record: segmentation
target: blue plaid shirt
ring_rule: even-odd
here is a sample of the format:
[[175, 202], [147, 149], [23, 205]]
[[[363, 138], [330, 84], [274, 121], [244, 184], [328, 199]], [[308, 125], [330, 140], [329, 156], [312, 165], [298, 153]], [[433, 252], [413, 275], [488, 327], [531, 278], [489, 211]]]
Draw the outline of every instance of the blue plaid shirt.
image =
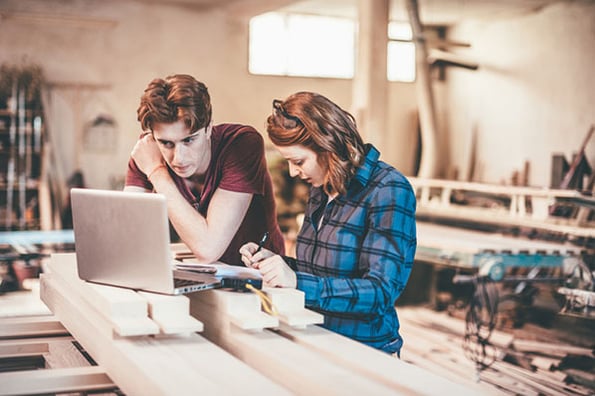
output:
[[[345, 195], [339, 195], [327, 205], [327, 196], [319, 186], [311, 189], [303, 225], [298, 235], [296, 251], [297, 259], [289, 261], [297, 275], [297, 288], [305, 292], [306, 306], [323, 314], [325, 318], [323, 327], [389, 353], [399, 352], [402, 342], [399, 332], [399, 321], [393, 304], [405, 288], [412, 268], [417, 243], [415, 216], [416, 201], [414, 192], [407, 179], [393, 167], [379, 160], [380, 152], [371, 145], [366, 145], [367, 152], [365, 162], [357, 171], [350, 183]], [[317, 229], [320, 216], [317, 212], [324, 213], [321, 227]]]

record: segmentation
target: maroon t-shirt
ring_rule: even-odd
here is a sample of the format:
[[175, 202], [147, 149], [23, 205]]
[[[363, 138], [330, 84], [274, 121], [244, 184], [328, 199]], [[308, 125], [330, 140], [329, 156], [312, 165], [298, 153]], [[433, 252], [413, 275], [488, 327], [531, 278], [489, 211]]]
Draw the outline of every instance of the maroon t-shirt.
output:
[[[205, 217], [212, 197], [216, 189], [220, 188], [230, 191], [249, 193], [254, 194], [251, 203], [244, 219], [226, 251], [219, 260], [225, 263], [243, 266], [238, 249], [247, 242], [258, 242], [266, 230], [270, 235], [265, 247], [279, 254], [284, 254], [284, 241], [277, 222], [275, 203], [271, 178], [267, 168], [264, 152], [264, 142], [262, 137], [253, 127], [234, 124], [221, 124], [213, 127], [211, 138], [211, 160], [205, 175], [203, 187], [199, 197], [195, 196], [183, 179], [167, 168], [178, 189], [188, 202], [194, 206]], [[153, 191], [153, 186], [131, 157], [129, 162], [125, 185], [141, 187]]]

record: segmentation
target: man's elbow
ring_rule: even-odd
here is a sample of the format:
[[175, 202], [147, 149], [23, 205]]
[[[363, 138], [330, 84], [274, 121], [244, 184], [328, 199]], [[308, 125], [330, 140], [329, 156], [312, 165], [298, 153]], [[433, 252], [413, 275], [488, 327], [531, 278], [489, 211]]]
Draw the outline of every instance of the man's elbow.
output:
[[199, 247], [198, 246], [190, 248], [199, 263], [212, 263], [218, 261], [225, 252], [218, 249], [202, 246]]

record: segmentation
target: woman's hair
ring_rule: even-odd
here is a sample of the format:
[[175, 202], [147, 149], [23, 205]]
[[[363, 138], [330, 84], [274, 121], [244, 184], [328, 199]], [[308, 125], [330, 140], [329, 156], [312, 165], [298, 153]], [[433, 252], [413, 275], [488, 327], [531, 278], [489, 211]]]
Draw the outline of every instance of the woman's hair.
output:
[[191, 134], [210, 124], [212, 112], [210, 98], [207, 87], [203, 83], [198, 81], [191, 76], [178, 74], [166, 77], [165, 79], [156, 78], [151, 81], [143, 93], [137, 112], [137, 117], [144, 131], [153, 130], [155, 123], [173, 123], [183, 119]]
[[290, 96], [284, 101], [274, 100], [273, 105], [273, 114], [267, 118], [267, 133], [273, 144], [280, 146], [301, 145], [316, 152], [319, 165], [327, 168], [323, 189], [328, 194], [337, 192], [342, 194], [346, 192], [347, 185], [364, 159], [364, 144], [358, 132], [354, 117], [327, 98], [319, 94], [310, 92], [299, 92]]

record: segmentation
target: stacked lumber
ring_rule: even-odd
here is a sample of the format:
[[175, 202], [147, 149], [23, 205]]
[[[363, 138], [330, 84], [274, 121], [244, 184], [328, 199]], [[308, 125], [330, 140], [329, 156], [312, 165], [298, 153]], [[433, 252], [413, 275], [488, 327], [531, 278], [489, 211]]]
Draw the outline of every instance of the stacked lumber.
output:
[[[198, 389], [207, 394], [238, 394], [244, 391], [245, 387], [262, 389], [266, 394], [288, 394], [285, 390], [195, 333], [203, 325], [186, 313], [180, 314], [179, 304], [180, 298], [188, 304], [184, 296], [157, 296], [153, 299], [126, 289], [118, 289], [84, 283], [76, 275], [76, 262], [73, 254], [54, 255], [49, 266], [50, 273], [42, 276], [41, 298], [67, 329], [119, 387], [126, 395], [137, 395], [196, 394]], [[162, 326], [163, 323], [177, 323], [187, 324], [193, 320], [192, 325], [177, 333], [171, 332], [175, 326]], [[229, 381], [230, 372], [234, 373], [235, 381]], [[167, 308], [162, 307], [167, 298], [170, 302]], [[158, 317], [148, 318], [150, 312]], [[122, 293], [132, 292], [127, 298]], [[144, 301], [144, 309], [138, 308]]]
[[[41, 298], [68, 332], [97, 366], [90, 366], [95, 372], [79, 373], [78, 380], [105, 387], [116, 385], [126, 395], [243, 394], [252, 390], [268, 395], [300, 394], [351, 395], [371, 394], [380, 395], [424, 395], [444, 394], [472, 395], [474, 391], [455, 382], [319, 327], [322, 316], [304, 308], [304, 295], [296, 290], [264, 289], [279, 315], [271, 316], [261, 310], [261, 300], [256, 294], [216, 290], [193, 293], [186, 296], [165, 296], [95, 285], [81, 281], [76, 275], [76, 257], [72, 254], [52, 255], [48, 273], [43, 274], [41, 281]], [[1, 378], [3, 384], [8, 383], [11, 394], [27, 394], [25, 380], [15, 372]]]
[[402, 326], [401, 332], [405, 340], [402, 356], [404, 360], [438, 373], [459, 383], [469, 383], [485, 392], [489, 391], [502, 394], [545, 395], [591, 395], [595, 394], [594, 352], [592, 348], [570, 345], [560, 340], [538, 341], [525, 338], [520, 338], [520, 334], [513, 334], [497, 330], [492, 333], [487, 353], [493, 354], [494, 360], [487, 368], [479, 368], [466, 355], [463, 347], [465, 328], [465, 321], [450, 316], [443, 312], [437, 312], [421, 307], [400, 307], [398, 311]]

